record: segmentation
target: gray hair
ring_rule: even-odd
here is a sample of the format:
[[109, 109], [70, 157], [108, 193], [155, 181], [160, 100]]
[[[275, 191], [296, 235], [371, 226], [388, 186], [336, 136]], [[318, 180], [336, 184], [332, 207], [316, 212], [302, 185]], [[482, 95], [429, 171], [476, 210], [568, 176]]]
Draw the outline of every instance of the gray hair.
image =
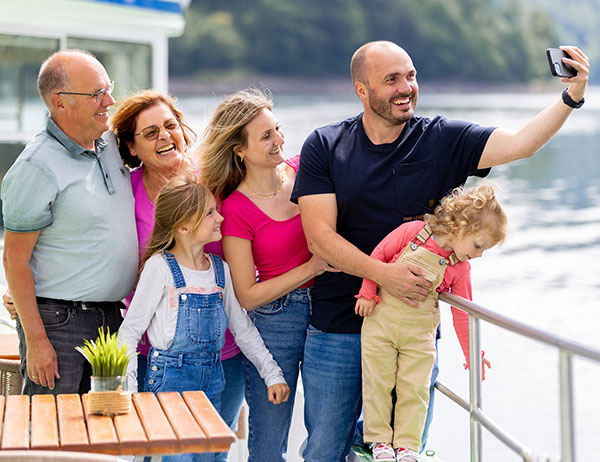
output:
[[85, 50], [77, 49], [59, 50], [46, 58], [42, 64], [38, 75], [37, 84], [38, 91], [45, 105], [52, 113], [52, 107], [50, 103], [50, 96], [58, 91], [69, 89], [71, 85], [71, 81], [64, 58], [74, 55], [79, 55], [86, 56], [96, 59], [93, 55]]

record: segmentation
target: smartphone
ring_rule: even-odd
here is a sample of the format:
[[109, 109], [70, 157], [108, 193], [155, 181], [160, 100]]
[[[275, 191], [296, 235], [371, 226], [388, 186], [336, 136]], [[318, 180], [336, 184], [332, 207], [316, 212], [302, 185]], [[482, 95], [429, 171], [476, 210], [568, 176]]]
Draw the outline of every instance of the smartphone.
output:
[[567, 64], [563, 63], [562, 58], [565, 57], [569, 59], [573, 59], [566, 52], [558, 48], [547, 48], [546, 53], [551, 72], [553, 76], [569, 78], [577, 75], [577, 71], [571, 66]]

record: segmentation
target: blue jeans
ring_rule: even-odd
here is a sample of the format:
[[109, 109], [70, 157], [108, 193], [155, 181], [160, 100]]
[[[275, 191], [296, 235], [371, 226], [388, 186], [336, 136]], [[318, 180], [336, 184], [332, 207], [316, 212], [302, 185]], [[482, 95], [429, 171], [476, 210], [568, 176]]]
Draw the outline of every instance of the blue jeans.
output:
[[345, 461], [350, 449], [355, 430], [357, 418], [362, 408], [361, 391], [361, 349], [360, 334], [340, 334], [323, 332], [309, 325], [307, 334], [302, 371], [305, 399], [305, 424], [308, 432], [307, 443], [302, 455], [306, 462], [340, 462]]
[[288, 439], [300, 366], [303, 359], [306, 334], [311, 309], [310, 288], [295, 290], [284, 296], [249, 313], [261, 335], [265, 344], [282, 370], [286, 381], [290, 389], [290, 396], [287, 402], [275, 405], [267, 400], [267, 387], [254, 366], [246, 358], [246, 400], [249, 406], [248, 462], [282, 462], [286, 460]]
[[19, 350], [21, 361], [20, 369], [24, 379], [24, 394], [56, 394], [75, 393], [80, 394], [87, 393], [90, 389], [91, 367], [82, 354], [75, 350], [75, 346], [83, 346], [84, 340], [96, 340], [99, 334], [98, 327], [110, 328], [110, 333], [116, 333], [122, 321], [121, 309], [123, 305], [119, 302], [112, 302], [105, 304], [104, 309], [96, 308], [84, 308], [69, 301], [46, 299], [47, 302], [38, 301], [38, 305], [40, 316], [46, 330], [46, 334], [56, 353], [60, 378], [55, 380], [55, 388], [51, 390], [31, 381], [27, 375], [26, 355], [27, 351], [24, 332], [18, 319], [16, 324], [19, 341]]
[[[221, 408], [220, 415], [232, 430], [236, 430], [240, 410], [244, 400], [245, 390], [244, 377], [243, 354], [239, 353], [232, 357], [222, 361], [225, 380], [225, 388], [221, 395]], [[226, 462], [228, 459], [228, 452], [215, 454], [215, 462]]]

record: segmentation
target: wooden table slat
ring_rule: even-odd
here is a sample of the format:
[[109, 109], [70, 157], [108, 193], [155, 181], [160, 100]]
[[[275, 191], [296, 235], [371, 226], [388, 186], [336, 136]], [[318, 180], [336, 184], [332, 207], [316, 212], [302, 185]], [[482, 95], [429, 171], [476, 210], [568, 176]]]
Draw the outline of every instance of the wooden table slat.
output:
[[209, 445], [212, 451], [226, 451], [235, 440], [235, 435], [220, 416], [214, 409], [211, 402], [202, 391], [185, 391], [181, 395], [198, 423], [199, 423], [205, 434], [209, 435]]
[[85, 418], [87, 423], [90, 445], [107, 453], [113, 454], [118, 452], [119, 441], [113, 423], [112, 417], [101, 415], [90, 414], [88, 410], [88, 395], [84, 393], [81, 397], [83, 404]]
[[131, 410], [128, 414], [117, 415], [113, 417], [113, 421], [121, 447], [127, 452], [128, 449], [130, 454], [147, 454], [149, 447], [148, 439], [145, 432], [141, 421], [134, 406], [132, 406]]
[[54, 395], [34, 395], [31, 399], [31, 449], [58, 449], [59, 445], [57, 415], [55, 399]]
[[169, 420], [181, 445], [184, 446], [197, 445], [208, 446], [208, 438], [195, 419], [188, 408], [181, 395], [176, 392], [163, 392], [158, 395], [158, 399], [163, 409], [163, 411]]
[[178, 444], [177, 438], [154, 393], [146, 392], [133, 394], [132, 399], [149, 441], [150, 447], [150, 453], [160, 453], [161, 448], [173, 446]]
[[29, 427], [30, 397], [27, 395], [13, 395], [6, 397], [5, 412], [4, 422], [10, 422], [10, 425], [4, 425], [4, 431], [2, 437], [2, 449], [29, 449]]
[[63, 394], [57, 396], [56, 400], [57, 404], [58, 422], [61, 449], [75, 451], [85, 451], [89, 450], [89, 442], [80, 395], [76, 394]]

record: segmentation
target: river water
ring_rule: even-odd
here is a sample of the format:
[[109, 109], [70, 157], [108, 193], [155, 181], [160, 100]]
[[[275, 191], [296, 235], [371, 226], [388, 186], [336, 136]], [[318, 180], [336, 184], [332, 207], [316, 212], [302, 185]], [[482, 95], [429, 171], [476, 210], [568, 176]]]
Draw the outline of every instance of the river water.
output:
[[[600, 88], [591, 88], [582, 109], [574, 112], [560, 132], [532, 158], [495, 168], [488, 177], [496, 186], [509, 218], [509, 233], [505, 243], [473, 262], [473, 299], [479, 304], [558, 335], [600, 348], [597, 326], [600, 320], [598, 297], [600, 291]], [[491, 418], [537, 454], [547, 454], [557, 461], [560, 453], [558, 354], [555, 350], [483, 323], [482, 345], [492, 364], [483, 388], [483, 407]], [[555, 92], [540, 94], [475, 94], [429, 93], [422, 88], [417, 110], [418, 115], [432, 116], [437, 114], [516, 130], [544, 107], [559, 97], [561, 90], [558, 86]], [[354, 115], [362, 109], [354, 95], [319, 95], [317, 90], [314, 95], [276, 95], [274, 111], [286, 134], [285, 152], [290, 156], [299, 152], [303, 141], [313, 128]], [[600, 401], [597, 391], [600, 380], [600, 365], [577, 359], [574, 364], [576, 443], [578, 460], [600, 461], [600, 455], [595, 444], [600, 432]], [[469, 461], [469, 424], [467, 413], [438, 393], [429, 445], [447, 462]], [[443, 337], [439, 347], [441, 369], [440, 380], [464, 397], [468, 398], [468, 375], [462, 366], [462, 354], [453, 331], [448, 306], [442, 306]], [[179, 103], [190, 125], [200, 134], [220, 97], [182, 98]], [[518, 457], [483, 430], [484, 458], [486, 462], [520, 461]], [[304, 436], [300, 396], [290, 441], [289, 461], [297, 461], [297, 447]], [[242, 460], [244, 448], [238, 443], [231, 460]]]
[[[492, 169], [488, 179], [496, 185], [509, 219], [509, 234], [504, 244], [487, 252], [484, 257], [473, 262], [474, 299], [479, 304], [550, 332], [600, 348], [597, 326], [600, 320], [598, 297], [600, 291], [600, 88], [591, 88], [584, 108], [574, 112], [560, 132], [532, 158]], [[493, 366], [484, 383], [483, 407], [492, 419], [538, 455], [547, 455], [557, 460], [560, 454], [558, 353], [553, 349], [482, 323], [482, 345]], [[422, 89], [417, 108], [418, 115], [432, 116], [437, 114], [516, 130], [543, 108], [559, 97], [561, 88], [555, 91], [541, 94], [429, 94]], [[290, 156], [299, 152], [303, 141], [313, 128], [343, 119], [360, 111], [361, 107], [354, 95], [326, 96], [275, 95], [274, 111], [286, 134], [285, 152]], [[600, 364], [575, 359], [574, 366], [576, 449], [579, 460], [600, 461], [600, 455], [595, 444], [600, 432], [600, 400], [596, 391], [600, 378]], [[467, 413], [438, 393], [429, 445], [447, 462], [463, 462], [469, 460], [469, 424]], [[462, 366], [463, 361], [447, 305], [442, 314], [443, 337], [440, 343], [441, 380], [464, 397], [468, 398], [468, 375]], [[193, 127], [204, 127], [219, 97], [185, 98], [180, 102]], [[483, 453], [485, 462], [517, 461], [522, 460], [483, 430]], [[301, 419], [295, 415], [289, 460], [298, 460], [295, 447], [304, 436]]]

